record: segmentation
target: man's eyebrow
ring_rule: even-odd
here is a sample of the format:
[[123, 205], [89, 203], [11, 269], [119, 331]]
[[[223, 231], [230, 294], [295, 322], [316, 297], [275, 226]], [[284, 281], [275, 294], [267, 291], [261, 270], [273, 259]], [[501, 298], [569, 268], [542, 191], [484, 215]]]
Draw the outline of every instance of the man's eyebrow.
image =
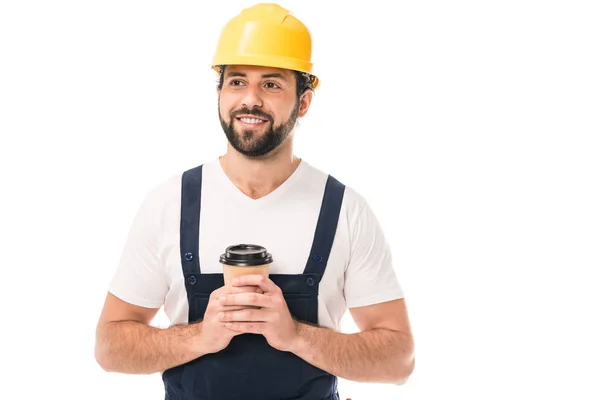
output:
[[264, 74], [263, 73], [262, 78], [279, 78], [285, 81], [289, 81], [288, 80], [283, 74], [279, 73], [267, 73], [269, 74]]
[[231, 71], [232, 72], [227, 72], [226, 75], [228, 77], [246, 77], [246, 74], [241, 72]]
[[[280, 73], [276, 72], [274, 73], [269, 73], [261, 75], [262, 79], [269, 78], [278, 78], [288, 82], [288, 78], [284, 75]], [[226, 78], [233, 77], [247, 77], [246, 73], [234, 71], [231, 71], [226, 73]]]

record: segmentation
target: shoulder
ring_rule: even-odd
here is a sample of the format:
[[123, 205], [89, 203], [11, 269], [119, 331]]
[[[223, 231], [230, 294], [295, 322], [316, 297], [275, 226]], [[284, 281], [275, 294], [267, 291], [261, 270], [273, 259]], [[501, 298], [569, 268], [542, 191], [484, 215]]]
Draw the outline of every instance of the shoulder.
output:
[[151, 203], [155, 206], [168, 204], [181, 198], [181, 184], [183, 172], [179, 173], [171, 174], [166, 178], [159, 181], [148, 191], [147, 198], [147, 202]]
[[209, 160], [206, 163], [188, 167], [181, 171], [169, 174], [161, 180], [159, 180], [147, 191], [146, 202], [158, 207], [163, 206], [178, 206], [181, 201], [182, 186], [184, 175], [190, 175], [202, 169], [202, 175], [206, 176], [207, 173], [213, 173], [215, 166], [214, 160]]
[[351, 221], [355, 221], [361, 213], [364, 207], [368, 205], [365, 197], [360, 192], [343, 180], [316, 167], [308, 163], [305, 163], [307, 171], [306, 174], [306, 181], [317, 183], [320, 190], [323, 191], [325, 188], [325, 184], [330, 177], [343, 186], [343, 197], [341, 210], [341, 214], [346, 216]]

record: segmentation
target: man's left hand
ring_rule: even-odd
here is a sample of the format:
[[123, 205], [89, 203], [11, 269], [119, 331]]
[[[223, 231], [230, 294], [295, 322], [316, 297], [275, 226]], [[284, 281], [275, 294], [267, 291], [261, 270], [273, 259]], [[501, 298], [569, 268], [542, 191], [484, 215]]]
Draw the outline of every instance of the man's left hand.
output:
[[223, 312], [218, 316], [228, 329], [241, 333], [263, 334], [271, 346], [282, 351], [291, 351], [298, 337], [299, 323], [292, 318], [281, 290], [272, 280], [260, 275], [244, 275], [234, 279], [232, 286], [258, 286], [264, 293], [244, 293], [230, 294], [219, 299], [222, 305], [251, 306], [255, 308]]

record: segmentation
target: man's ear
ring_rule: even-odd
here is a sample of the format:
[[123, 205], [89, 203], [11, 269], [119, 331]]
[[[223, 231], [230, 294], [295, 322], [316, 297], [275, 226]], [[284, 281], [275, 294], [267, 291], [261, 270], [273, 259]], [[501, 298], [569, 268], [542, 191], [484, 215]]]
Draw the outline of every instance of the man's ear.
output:
[[300, 105], [298, 113], [298, 117], [304, 117], [307, 113], [312, 101], [314, 94], [314, 92], [310, 89], [308, 89], [301, 95], [300, 100]]

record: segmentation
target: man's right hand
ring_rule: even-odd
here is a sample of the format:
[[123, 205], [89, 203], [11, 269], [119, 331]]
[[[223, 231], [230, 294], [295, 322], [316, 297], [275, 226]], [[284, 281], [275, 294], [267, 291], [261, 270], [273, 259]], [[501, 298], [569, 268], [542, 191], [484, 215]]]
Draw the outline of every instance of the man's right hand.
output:
[[229, 344], [232, 338], [240, 334], [225, 327], [224, 323], [219, 320], [219, 313], [226, 311], [234, 311], [249, 308], [244, 306], [225, 306], [220, 304], [219, 298], [226, 295], [231, 294], [250, 292], [263, 293], [259, 287], [255, 286], [235, 287], [226, 285], [212, 292], [203, 318], [201, 332], [199, 336], [199, 343], [205, 353], [216, 353], [226, 348]]

